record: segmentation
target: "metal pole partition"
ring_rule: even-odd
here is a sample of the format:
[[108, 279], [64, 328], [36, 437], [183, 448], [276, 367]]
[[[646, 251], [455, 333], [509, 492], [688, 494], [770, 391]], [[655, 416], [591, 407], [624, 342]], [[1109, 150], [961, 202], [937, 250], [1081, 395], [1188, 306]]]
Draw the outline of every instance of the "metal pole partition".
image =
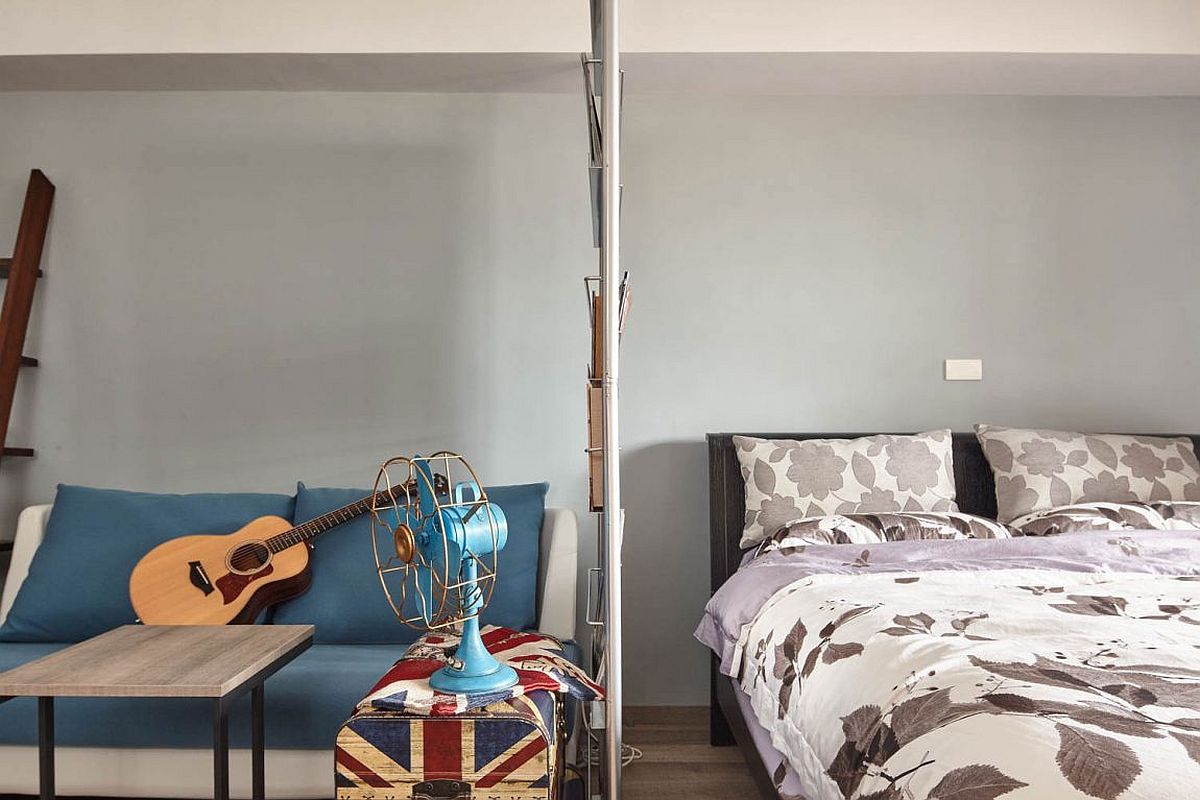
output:
[[607, 558], [605, 565], [605, 655], [607, 663], [605, 752], [605, 783], [609, 800], [619, 800], [621, 794], [622, 760], [622, 566], [623, 510], [621, 505], [620, 482], [618, 390], [620, 318], [621, 314], [620, 223], [621, 190], [620, 169], [622, 83], [620, 65], [618, 0], [603, 0], [601, 7], [602, 126], [604, 134], [602, 185], [602, 215], [601, 302], [604, 317], [603, 366], [602, 380], [603, 398], [604, 509], [603, 514], [604, 539]]
[[[587, 714], [588, 742], [597, 744], [600, 756], [597, 786], [606, 800], [618, 800], [621, 796], [622, 762], [622, 562], [623, 515], [620, 492], [618, 386], [620, 333], [629, 304], [628, 280], [620, 265], [620, 221], [621, 187], [620, 170], [622, 75], [620, 64], [618, 0], [591, 0], [592, 50], [582, 55], [588, 121], [594, 245], [599, 249], [600, 275], [586, 278], [592, 329], [592, 363], [589, 375], [589, 446], [590, 506], [598, 514], [597, 568], [589, 574], [587, 619], [592, 631], [592, 655], [597, 678], [606, 688], [604, 707], [592, 707]], [[590, 743], [588, 793], [592, 792]]]

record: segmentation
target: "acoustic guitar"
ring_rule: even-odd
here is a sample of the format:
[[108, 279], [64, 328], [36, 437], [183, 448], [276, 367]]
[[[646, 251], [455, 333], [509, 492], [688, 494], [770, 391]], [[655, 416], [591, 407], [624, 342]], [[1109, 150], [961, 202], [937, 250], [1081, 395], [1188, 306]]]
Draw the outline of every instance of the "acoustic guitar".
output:
[[312, 580], [309, 559], [310, 541], [320, 534], [370, 510], [374, 502], [384, 503], [415, 489], [400, 484], [296, 526], [281, 517], [267, 516], [256, 519], [229, 535], [196, 535], [177, 538], [157, 546], [140, 560], [131, 573], [129, 591], [134, 610], [143, 624], [250, 624], [264, 609], [304, 593]]

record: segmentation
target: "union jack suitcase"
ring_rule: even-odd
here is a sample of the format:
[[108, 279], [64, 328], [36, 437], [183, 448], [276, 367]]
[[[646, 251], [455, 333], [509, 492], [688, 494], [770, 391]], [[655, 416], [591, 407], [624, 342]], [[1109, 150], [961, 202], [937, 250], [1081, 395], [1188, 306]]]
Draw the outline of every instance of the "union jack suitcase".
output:
[[339, 800], [561, 800], [565, 741], [562, 700], [548, 691], [536, 691], [477, 709], [446, 716], [421, 716], [377, 709], [360, 709], [339, 731], [336, 742], [336, 793]]

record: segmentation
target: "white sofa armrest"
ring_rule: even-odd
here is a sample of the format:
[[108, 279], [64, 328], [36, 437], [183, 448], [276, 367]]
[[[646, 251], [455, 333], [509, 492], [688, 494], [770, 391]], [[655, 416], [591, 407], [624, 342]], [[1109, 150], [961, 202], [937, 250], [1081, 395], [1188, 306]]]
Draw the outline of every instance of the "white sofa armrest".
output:
[[52, 506], [48, 504], [27, 507], [19, 514], [8, 572], [3, 585], [3, 591], [0, 595], [0, 626], [4, 623], [18, 591], [26, 576], [35, 551], [41, 543]]
[[575, 638], [576, 597], [578, 548], [578, 530], [576, 516], [570, 509], [546, 508], [540, 540], [540, 562], [538, 580], [538, 630], [561, 639]]

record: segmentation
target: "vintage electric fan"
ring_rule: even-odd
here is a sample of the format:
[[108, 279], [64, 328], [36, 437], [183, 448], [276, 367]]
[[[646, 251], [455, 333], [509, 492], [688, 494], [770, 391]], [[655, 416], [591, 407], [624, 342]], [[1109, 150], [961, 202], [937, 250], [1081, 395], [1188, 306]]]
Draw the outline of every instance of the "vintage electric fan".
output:
[[[486, 693], [516, 685], [517, 673], [488, 652], [479, 634], [479, 616], [490, 600], [497, 576], [497, 555], [507, 541], [507, 521], [502, 509], [490, 502], [472, 467], [460, 456], [446, 451], [427, 457], [394, 457], [383, 464], [378, 472], [371, 512], [371, 523], [377, 572], [387, 598], [400, 622], [420, 630], [461, 629], [461, 640], [452, 662], [432, 675], [429, 682], [435, 690], [450, 693]], [[385, 492], [399, 486], [403, 491]]]

